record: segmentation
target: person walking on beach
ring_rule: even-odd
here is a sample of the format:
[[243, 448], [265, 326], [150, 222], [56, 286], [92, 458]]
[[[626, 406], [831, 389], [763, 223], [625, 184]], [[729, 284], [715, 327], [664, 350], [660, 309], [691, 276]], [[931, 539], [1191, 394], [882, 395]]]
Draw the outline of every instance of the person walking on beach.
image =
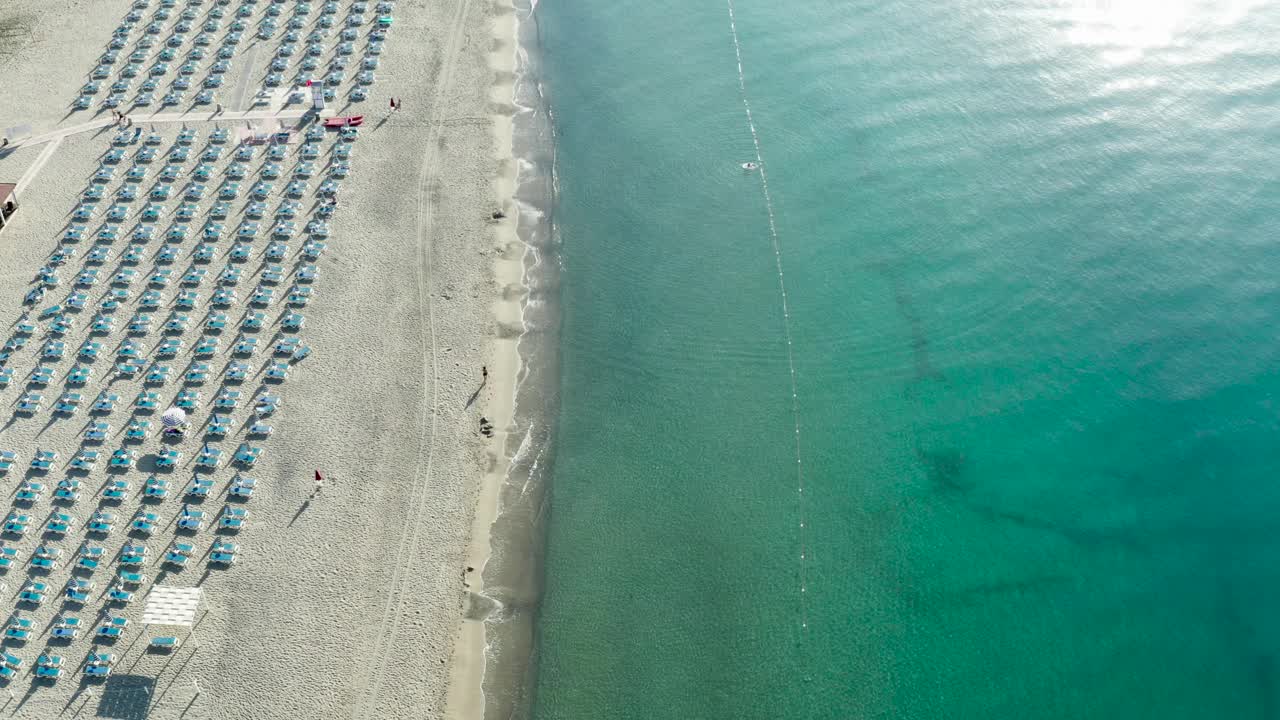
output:
[[390, 100], [389, 111], [393, 111], [396, 109], [396, 105], [394, 97], [393, 96]]
[[315, 485], [313, 493], [313, 497], [317, 497], [321, 494], [323, 485], [323, 477], [320, 470], [316, 469], [314, 474], [315, 480]]
[[482, 366], [482, 385], [487, 383], [487, 377], [488, 375], [487, 366]]

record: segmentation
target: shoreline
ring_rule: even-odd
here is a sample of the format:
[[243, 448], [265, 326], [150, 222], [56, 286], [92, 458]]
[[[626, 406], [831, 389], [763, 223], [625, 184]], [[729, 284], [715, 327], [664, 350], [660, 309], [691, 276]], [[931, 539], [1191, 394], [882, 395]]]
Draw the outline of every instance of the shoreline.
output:
[[[445, 717], [459, 720], [485, 717], [486, 703], [484, 688], [489, 641], [485, 623], [489, 613], [482, 608], [493, 603], [485, 595], [484, 571], [493, 554], [491, 533], [499, 512], [501, 487], [511, 469], [512, 457], [506, 450], [508, 436], [515, 427], [515, 403], [522, 360], [518, 348], [520, 336], [508, 337], [497, 331], [488, 354], [488, 377], [482, 392], [481, 410], [498, 431], [483, 446], [478, 493], [463, 575], [466, 598], [449, 668], [447, 688], [444, 700]], [[506, 217], [494, 223], [493, 240], [497, 255], [490, 268], [499, 296], [490, 306], [496, 328], [523, 326], [523, 302], [528, 290], [524, 280], [524, 253], [512, 260], [509, 250], [522, 244], [518, 234], [519, 210], [514, 198], [517, 190], [517, 162], [514, 152], [514, 84], [517, 43], [517, 20], [514, 6], [507, 2], [494, 3], [497, 14], [492, 24], [493, 50], [489, 55], [489, 66], [495, 77], [489, 92], [495, 159], [499, 168], [493, 182], [494, 206], [502, 209]]]

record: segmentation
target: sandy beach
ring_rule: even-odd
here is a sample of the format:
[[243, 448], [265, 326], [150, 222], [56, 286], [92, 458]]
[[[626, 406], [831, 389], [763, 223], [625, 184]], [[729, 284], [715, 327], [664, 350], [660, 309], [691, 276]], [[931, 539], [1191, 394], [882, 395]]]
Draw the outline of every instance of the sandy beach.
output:
[[[199, 387], [175, 379], [159, 385], [114, 376], [112, 362], [135, 306], [120, 307], [114, 331], [95, 336], [89, 326], [129, 243], [116, 239], [111, 259], [94, 266], [85, 258], [95, 242], [86, 236], [35, 313], [69, 293], [80, 271], [98, 266], [103, 277], [63, 340], [68, 356], [54, 363], [41, 412], [7, 419], [38, 364], [48, 331], [46, 320], [7, 363], [15, 377], [4, 389], [0, 449], [16, 451], [19, 463], [5, 478], [14, 511], [32, 516], [36, 531], [2, 541], [29, 558], [39, 545], [63, 550], [61, 566], [45, 575], [21, 563], [4, 576], [7, 617], [27, 579], [44, 581], [55, 597], [19, 611], [42, 632], [6, 649], [24, 661], [1, 711], [32, 719], [67, 714], [163, 718], [480, 717], [484, 645], [481, 623], [467, 620], [470, 592], [481, 592], [489, 522], [495, 514], [518, 367], [511, 327], [519, 327], [521, 264], [512, 220], [491, 218], [511, 193], [509, 80], [510, 8], [468, 0], [429, 4], [399, 0], [368, 100], [332, 103], [325, 114], [366, 114], [341, 189], [306, 307], [289, 307], [282, 297], [300, 282], [286, 279], [263, 309], [244, 302], [265, 277], [268, 215], [252, 247], [219, 350], [205, 359], [193, 354], [210, 306], [192, 308], [182, 350], [165, 363], [182, 377], [195, 363], [209, 362], [213, 377]], [[132, 3], [24, 2], [0, 9], [0, 23], [30, 30], [0, 37], [8, 84], [0, 129], [29, 124], [35, 136], [111, 118], [109, 111], [68, 109]], [[0, 157], [0, 183], [26, 177], [19, 211], [0, 236], [0, 323], [12, 336], [24, 313], [22, 298], [52, 253], [118, 130], [97, 126], [46, 143], [22, 145]], [[192, 154], [203, 151], [217, 126], [233, 133], [190, 227], [198, 231], [231, 164], [240, 117], [278, 42], [245, 40], [233, 59], [226, 112], [215, 119], [209, 107], [148, 108], [131, 112], [144, 137], [130, 146], [106, 192], [118, 192], [134, 155], [154, 130], [161, 153], [173, 148], [184, 125], [198, 131]], [[211, 401], [224, 387], [222, 368], [237, 359], [252, 365], [229, 435], [215, 443], [228, 461], [209, 474], [216, 491], [199, 506], [211, 522], [192, 535], [174, 528], [206, 437]], [[114, 570], [96, 571], [94, 599], [73, 610], [58, 598], [85, 543], [100, 545], [113, 558], [125, 544], [145, 545], [150, 557], [135, 601], [118, 608], [103, 598]], [[166, 445], [155, 434], [131, 446], [120, 435], [135, 416], [133, 397], [155, 390], [164, 408], [185, 388], [203, 393], [186, 438]], [[203, 598], [193, 632], [140, 625], [145, 594], [153, 585], [202, 588]], [[243, 193], [232, 206], [199, 294], [207, 298], [235, 243], [247, 199]], [[266, 382], [272, 344], [293, 335], [312, 350], [280, 383]], [[270, 437], [245, 439], [254, 414], [247, 400], [262, 388], [281, 397]], [[246, 360], [231, 354], [241, 316], [259, 310], [268, 315], [257, 353]], [[93, 340], [105, 347], [83, 387], [65, 387], [77, 348]], [[82, 525], [100, 507], [116, 513], [122, 528], [105, 539], [87, 537]], [[67, 671], [55, 682], [37, 681], [30, 672], [40, 654], [61, 654]], [[52, 640], [48, 631], [64, 613], [81, 616], [87, 630], [68, 644]], [[114, 653], [111, 678], [84, 680], [80, 667], [90, 652]], [[294, 112], [275, 107], [254, 114], [256, 126], [311, 127]], [[235, 535], [214, 532], [223, 505], [248, 509], [248, 524]], [[313, 190], [344, 143], [331, 130], [320, 141]], [[131, 624], [115, 643], [98, 642], [93, 633], [106, 612]], [[127, 303], [136, 303], [145, 279], [160, 267], [155, 239], [135, 267], [140, 278]], [[39, 528], [57, 511], [73, 514], [79, 525], [59, 539], [41, 535]], [[70, 390], [82, 394], [85, 405], [72, 418], [56, 419], [49, 408]], [[205, 561], [215, 541], [238, 545], [236, 564], [222, 569]], [[137, 466], [125, 472], [110, 472], [105, 459], [122, 446], [137, 451]], [[238, 472], [258, 482], [247, 503], [223, 497]], [[263, 449], [252, 469], [233, 468], [229, 460], [242, 441]], [[159, 529], [146, 538], [123, 528], [139, 512], [156, 513]], [[178, 541], [195, 545], [190, 562], [179, 570], [160, 560]], [[67, 465], [86, 446], [103, 454], [94, 470], [73, 474]], [[58, 452], [54, 469], [35, 476], [25, 472], [37, 449]], [[79, 498], [63, 506], [49, 497], [62, 479], [79, 480]], [[187, 639], [175, 652], [148, 652], [147, 639], [165, 633]], [[105, 506], [101, 490], [114, 479], [132, 484], [127, 500]], [[292, 151], [265, 204], [280, 204], [296, 158]], [[103, 418], [87, 411], [102, 391], [119, 394], [119, 407]], [[152, 473], [175, 490], [151, 503], [139, 491]], [[196, 266], [188, 238], [170, 267], [175, 279]], [[48, 488], [36, 503], [21, 505], [14, 494], [25, 480]], [[85, 445], [86, 426], [97, 419], [111, 423], [106, 441]], [[182, 452], [175, 469], [156, 469], [155, 454], [166, 448]], [[181, 287], [176, 281], [153, 316], [163, 324]], [[292, 311], [306, 316], [296, 334], [273, 326]], [[290, 240], [289, 274], [309, 263], [296, 255], [306, 238]], [[260, 147], [242, 184], [248, 191], [265, 161]], [[158, 158], [139, 188], [150, 191], [162, 162]], [[87, 228], [96, 232], [110, 203], [110, 193]], [[323, 202], [307, 196], [297, 226]], [[141, 197], [120, 227], [123, 235], [133, 229]], [[495, 425], [492, 439], [478, 433], [481, 415]], [[144, 339], [153, 345], [166, 336], [154, 329]]]
[[[466, 559], [468, 570], [466, 608], [455, 646], [446, 707], [448, 718], [485, 718], [483, 685], [487, 644], [485, 625], [486, 610], [484, 569], [491, 553], [489, 536], [499, 509], [499, 491], [509, 469], [509, 457], [505, 446], [509, 432], [514, 430], [513, 412], [519, 371], [518, 334], [500, 332], [493, 338], [488, 361], [490, 377], [495, 379], [485, 393], [487, 417], [501, 430], [484, 447], [483, 470]], [[512, 145], [511, 107], [516, 38], [515, 15], [509, 6], [499, 3], [493, 25], [494, 42], [487, 60], [497, 79], [490, 90], [494, 158], [500, 171], [495, 182], [495, 197], [507, 218], [496, 225], [495, 254], [492, 267], [494, 286], [501, 293], [491, 299], [491, 309], [498, 328], [521, 327], [523, 294], [512, 295], [506, 289], [521, 282], [524, 269], [517, 229], [516, 207], [509, 199], [515, 196], [516, 169]]]

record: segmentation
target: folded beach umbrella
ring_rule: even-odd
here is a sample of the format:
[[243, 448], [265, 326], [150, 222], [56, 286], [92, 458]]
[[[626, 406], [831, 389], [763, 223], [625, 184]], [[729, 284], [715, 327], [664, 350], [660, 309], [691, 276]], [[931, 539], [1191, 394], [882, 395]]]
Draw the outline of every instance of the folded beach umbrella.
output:
[[185, 411], [180, 408], [175, 407], [171, 407], [162, 414], [161, 420], [164, 427], [178, 427], [185, 423], [187, 418]]

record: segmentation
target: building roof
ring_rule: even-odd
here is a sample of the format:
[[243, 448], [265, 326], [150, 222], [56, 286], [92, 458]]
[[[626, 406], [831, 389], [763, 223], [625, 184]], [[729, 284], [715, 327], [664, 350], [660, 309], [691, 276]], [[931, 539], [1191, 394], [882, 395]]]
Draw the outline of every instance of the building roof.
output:
[[0, 202], [3, 202], [9, 199], [11, 194], [16, 187], [16, 183], [0, 183]]

